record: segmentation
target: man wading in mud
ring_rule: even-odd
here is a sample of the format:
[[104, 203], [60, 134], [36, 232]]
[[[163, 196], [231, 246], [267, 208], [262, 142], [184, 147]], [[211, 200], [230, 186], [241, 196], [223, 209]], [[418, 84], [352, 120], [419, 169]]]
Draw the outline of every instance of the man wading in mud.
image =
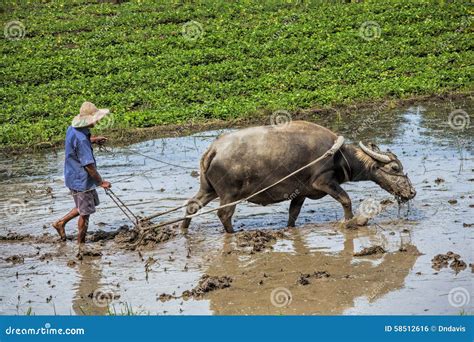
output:
[[96, 189], [97, 186], [107, 189], [111, 187], [110, 182], [103, 180], [96, 168], [96, 163], [93, 152], [92, 143], [101, 144], [106, 141], [106, 137], [91, 137], [90, 129], [99, 121], [109, 113], [109, 109], [99, 109], [92, 103], [88, 102], [84, 102], [80, 109], [80, 114], [74, 117], [71, 126], [67, 128], [65, 143], [65, 161], [64, 172], [65, 184], [70, 190], [75, 203], [75, 207], [61, 219], [53, 223], [53, 226], [57, 231], [63, 241], [66, 240], [65, 226], [70, 220], [79, 216], [78, 225], [78, 244], [81, 246], [85, 241], [86, 232], [88, 228], [89, 216], [95, 212], [95, 208], [99, 203], [98, 195]]

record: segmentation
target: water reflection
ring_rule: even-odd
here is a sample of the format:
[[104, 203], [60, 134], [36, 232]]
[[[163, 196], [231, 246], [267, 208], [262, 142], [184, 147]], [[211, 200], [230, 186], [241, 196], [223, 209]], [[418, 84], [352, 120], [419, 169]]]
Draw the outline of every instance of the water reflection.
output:
[[[364, 229], [357, 231], [339, 230], [327, 232], [327, 226], [292, 229], [289, 234], [294, 249], [293, 253], [276, 251], [246, 255], [227, 252], [233, 249], [233, 237], [227, 238], [224, 243], [224, 251], [207, 270], [210, 274], [231, 276], [234, 280], [232, 287], [210, 295], [211, 309], [217, 314], [245, 315], [250, 314], [340, 314], [353, 306], [356, 298], [364, 296], [370, 301], [374, 301], [390, 292], [403, 287], [406, 277], [415, 263], [419, 255], [417, 248], [411, 244], [410, 240], [402, 240], [394, 234], [388, 241], [373, 229]], [[315, 251], [313, 237], [315, 233], [331, 233], [342, 236], [342, 249], [336, 252]], [[355, 257], [356, 245], [371, 246], [384, 240], [387, 253], [363, 257]], [[291, 294], [291, 305], [280, 307], [272, 305], [271, 292], [278, 288], [288, 289]], [[309, 277], [309, 285], [300, 285], [297, 280], [301, 274], [311, 274], [315, 272], [327, 272], [330, 276], [326, 278]]]
[[[190, 240], [180, 236], [143, 257], [155, 257], [159, 262], [146, 281], [141, 259], [134, 253], [117, 249], [111, 242], [104, 245], [102, 258], [87, 259], [70, 269], [66, 263], [76, 255], [70, 242], [64, 252], [60, 246], [34, 243], [30, 241], [1, 242], [0, 279], [1, 299], [9, 303], [10, 292], [22, 291], [20, 309], [13, 304], [4, 306], [6, 313], [25, 313], [31, 305], [35, 314], [82, 314], [104, 314], [107, 308], [95, 306], [89, 295], [99, 289], [121, 284], [119, 303], [129, 303], [153, 314], [264, 313], [400, 313], [459, 314], [459, 309], [449, 305], [447, 295], [454, 286], [472, 288], [472, 275], [468, 270], [455, 274], [450, 268], [435, 272], [431, 269], [431, 257], [451, 250], [461, 255], [468, 264], [474, 262], [472, 224], [472, 128], [460, 132], [446, 128], [447, 117], [453, 108], [462, 108], [471, 114], [472, 103], [463, 102], [439, 106], [425, 102], [403, 109], [376, 112], [376, 125], [369, 119], [374, 113], [355, 112], [347, 117], [314, 118], [317, 123], [333, 128], [351, 140], [373, 140], [398, 155], [418, 191], [408, 214], [405, 206], [399, 214], [396, 205], [391, 206], [371, 222], [371, 226], [357, 231], [334, 230], [331, 225], [342, 217], [341, 206], [330, 198], [305, 202], [297, 225], [288, 238], [278, 241], [273, 252], [250, 255], [220, 255], [231, 247], [234, 237], [222, 236], [222, 227], [214, 214], [193, 219]], [[112, 152], [97, 151], [97, 159], [104, 176], [112, 181], [115, 192], [139, 215], [180, 205], [197, 191], [198, 181], [191, 172], [198, 169], [200, 156], [219, 132], [212, 131], [191, 136], [157, 139], [132, 145], [127, 148], [115, 147]], [[1, 156], [0, 164], [0, 235], [12, 232], [37, 236], [53, 232], [48, 225], [72, 205], [72, 201], [62, 182], [62, 150], [22, 156]], [[284, 228], [287, 219], [288, 202], [265, 207], [246, 204], [238, 205], [235, 217], [236, 229]], [[235, 279], [232, 288], [213, 293], [203, 301], [174, 300], [162, 303], [155, 298], [161, 293], [177, 293], [194, 287], [203, 273], [232, 275]], [[100, 191], [101, 203], [91, 220], [90, 229], [114, 230], [128, 222]], [[356, 210], [360, 201], [368, 197], [379, 201], [390, 197], [374, 183], [364, 182], [344, 184]], [[293, 294], [292, 306], [280, 308], [273, 306], [269, 300], [271, 291], [277, 287], [287, 287]], [[312, 279], [309, 286], [296, 285], [299, 274], [325, 270], [332, 275], [326, 279]], [[353, 253], [374, 245], [383, 245], [389, 253], [368, 257], [354, 257]], [[41, 255], [49, 251], [59, 255], [48, 262], [35, 257], [35, 247], [41, 247]], [[16, 254], [26, 255], [24, 264], [13, 264], [3, 259]], [[132, 149], [178, 166], [172, 166], [132, 153]], [[77, 234], [75, 222], [70, 222], [67, 234]], [[169, 219], [183, 215], [177, 211]], [[188, 249], [192, 250], [191, 257], [187, 258]]]
[[79, 262], [78, 266], [75, 268], [78, 275], [77, 280], [78, 282], [73, 286], [75, 293], [72, 303], [72, 307], [76, 315], [102, 315], [107, 314], [109, 302], [112, 302], [115, 292], [109, 287], [104, 286], [101, 284], [102, 274], [102, 267], [101, 258], [97, 259], [91, 259], [87, 259]]

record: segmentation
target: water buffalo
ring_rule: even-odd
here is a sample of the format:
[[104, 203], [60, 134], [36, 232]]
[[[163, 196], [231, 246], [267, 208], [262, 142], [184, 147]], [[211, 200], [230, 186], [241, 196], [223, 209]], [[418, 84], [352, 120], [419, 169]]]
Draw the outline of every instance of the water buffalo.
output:
[[[277, 181], [303, 166], [318, 158], [331, 148], [337, 138], [336, 134], [324, 127], [306, 121], [293, 121], [282, 125], [252, 127], [222, 135], [214, 141], [202, 157], [200, 165], [200, 190], [188, 203], [186, 210], [187, 215], [196, 213], [199, 209], [218, 197], [222, 206], [246, 197]], [[405, 201], [413, 198], [416, 193], [395, 154], [388, 152], [383, 153], [373, 144], [361, 144], [357, 145], [344, 144], [335, 154], [316, 163], [268, 190], [250, 199], [249, 202], [264, 205], [290, 200], [288, 226], [294, 226], [303, 204], [306, 198], [317, 199], [330, 195], [342, 205], [344, 210], [344, 226], [351, 226], [359, 222], [352, 212], [351, 200], [346, 192], [342, 189], [341, 184], [350, 181], [373, 181], [390, 193]], [[217, 213], [226, 231], [232, 234], [233, 230], [231, 219], [235, 209], [235, 204], [218, 210]], [[181, 229], [187, 230], [192, 218], [187, 218], [182, 223]]]

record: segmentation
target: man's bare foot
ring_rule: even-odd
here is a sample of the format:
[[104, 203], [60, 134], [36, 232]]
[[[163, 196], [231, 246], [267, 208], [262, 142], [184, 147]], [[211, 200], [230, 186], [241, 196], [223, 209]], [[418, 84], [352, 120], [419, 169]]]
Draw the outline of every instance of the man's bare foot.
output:
[[59, 235], [62, 241], [65, 241], [66, 239], [65, 228], [64, 224], [61, 221], [57, 221], [52, 224], [53, 228], [55, 228]]
[[76, 255], [76, 258], [79, 260], [83, 260], [84, 252], [84, 243], [79, 243], [78, 245], [78, 249], [77, 249], [78, 251]]

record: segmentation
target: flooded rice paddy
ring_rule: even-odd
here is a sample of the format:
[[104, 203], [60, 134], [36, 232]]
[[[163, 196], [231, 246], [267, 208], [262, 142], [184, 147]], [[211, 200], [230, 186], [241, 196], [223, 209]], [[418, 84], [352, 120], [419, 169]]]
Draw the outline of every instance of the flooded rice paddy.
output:
[[[347, 117], [313, 118], [315, 122], [330, 128], [346, 137], [346, 141], [371, 140], [397, 154], [417, 190], [417, 197], [408, 205], [398, 206], [390, 194], [371, 182], [349, 183], [342, 185], [351, 196], [355, 212], [363, 200], [372, 199], [383, 203], [384, 210], [369, 222], [368, 226], [353, 230], [341, 229], [338, 224], [344, 214], [340, 204], [328, 197], [315, 201], [307, 200], [295, 228], [286, 228], [289, 202], [264, 207], [246, 203], [238, 205], [233, 222], [238, 234], [226, 235], [215, 213], [195, 218], [186, 237], [176, 229], [177, 235], [149, 249], [131, 251], [121, 247], [117, 241], [90, 234], [87, 249], [92, 251], [81, 260], [76, 259], [77, 247], [73, 238], [77, 231], [75, 220], [65, 228], [70, 238], [67, 242], [59, 242], [50, 224], [72, 208], [73, 202], [63, 184], [62, 171], [64, 155], [62, 151], [50, 151], [32, 155], [2, 156], [0, 160], [0, 309], [2, 314], [187, 314], [460, 314], [473, 312], [473, 276], [474, 180], [472, 152], [473, 129], [467, 126], [462, 129], [448, 123], [450, 114], [457, 108], [472, 114], [472, 101], [457, 103], [420, 103], [410, 107], [359, 113]], [[140, 216], [181, 205], [197, 191], [200, 183], [196, 177], [200, 156], [221, 131], [209, 131], [183, 137], [155, 139], [124, 147], [114, 147], [106, 151], [96, 151], [97, 164], [104, 178], [112, 182], [114, 192]], [[131, 223], [100, 189], [101, 205], [91, 218], [89, 234], [99, 231], [112, 232]], [[231, 280], [227, 285], [196, 296], [185, 294], [197, 286], [204, 275], [227, 277]], [[432, 267], [432, 258], [451, 251], [457, 254], [467, 267]], [[373, 254], [357, 256], [353, 255], [372, 247], [382, 247]], [[181, 209], [165, 218], [177, 218], [183, 215]], [[208, 207], [216, 207], [219, 202], [213, 201]], [[255, 231], [264, 231], [260, 237]]]

